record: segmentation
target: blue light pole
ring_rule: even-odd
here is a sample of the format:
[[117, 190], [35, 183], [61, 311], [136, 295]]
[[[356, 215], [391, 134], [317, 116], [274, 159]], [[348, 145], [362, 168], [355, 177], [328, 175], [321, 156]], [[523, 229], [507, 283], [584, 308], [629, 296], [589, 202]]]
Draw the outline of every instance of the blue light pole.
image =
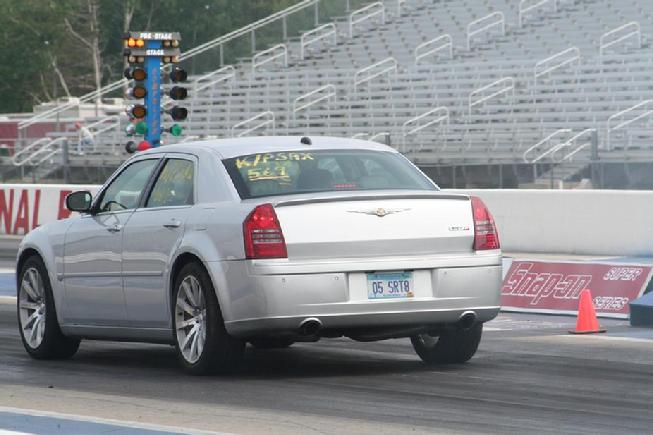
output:
[[[160, 147], [161, 125], [161, 73], [160, 69], [161, 65], [161, 56], [145, 56], [144, 68], [147, 72], [146, 87], [148, 90], [145, 100], [145, 105], [147, 109], [146, 119], [147, 131], [145, 135], [145, 140], [149, 142], [152, 147]], [[162, 41], [158, 40], [146, 40], [146, 50], [157, 50], [162, 48]]]

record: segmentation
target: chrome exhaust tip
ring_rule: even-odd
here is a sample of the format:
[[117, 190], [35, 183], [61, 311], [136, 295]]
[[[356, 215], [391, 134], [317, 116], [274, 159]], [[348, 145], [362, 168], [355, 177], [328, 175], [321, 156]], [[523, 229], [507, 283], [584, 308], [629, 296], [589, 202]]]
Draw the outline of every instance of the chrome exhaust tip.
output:
[[317, 335], [319, 331], [322, 327], [322, 323], [319, 319], [315, 318], [305, 318], [300, 324], [300, 331], [302, 335], [307, 336], [313, 336]]
[[474, 311], [465, 311], [459, 318], [457, 322], [457, 326], [461, 329], [466, 330], [471, 328], [476, 323], [477, 315]]

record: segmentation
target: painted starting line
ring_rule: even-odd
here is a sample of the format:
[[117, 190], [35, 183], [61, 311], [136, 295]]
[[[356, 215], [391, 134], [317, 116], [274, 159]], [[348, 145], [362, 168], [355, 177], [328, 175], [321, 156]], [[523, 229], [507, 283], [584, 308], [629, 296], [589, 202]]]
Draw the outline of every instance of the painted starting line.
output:
[[202, 431], [144, 423], [100, 418], [43, 411], [30, 410], [0, 406], [0, 434], [52, 434], [57, 433], [79, 435], [113, 434], [118, 435], [160, 435], [179, 434], [226, 435], [225, 433]]

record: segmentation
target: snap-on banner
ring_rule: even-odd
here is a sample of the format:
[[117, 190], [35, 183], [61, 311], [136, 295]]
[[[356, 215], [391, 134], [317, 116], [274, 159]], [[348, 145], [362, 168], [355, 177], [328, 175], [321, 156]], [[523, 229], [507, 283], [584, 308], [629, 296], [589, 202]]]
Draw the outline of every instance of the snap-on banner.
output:
[[68, 194], [77, 190], [87, 190], [94, 194], [101, 186], [93, 185], [6, 184], [0, 184], [0, 235], [23, 235], [42, 224], [56, 220], [69, 217], [71, 213], [65, 206], [65, 199]]
[[629, 302], [639, 297], [643, 293], [651, 278], [652, 267], [647, 265], [598, 263], [590, 262], [555, 262], [520, 260], [514, 260], [503, 280], [501, 300], [502, 310], [513, 311], [566, 314], [576, 314], [578, 310], [579, 296], [583, 289], [590, 289], [597, 315], [605, 317], [629, 318]]

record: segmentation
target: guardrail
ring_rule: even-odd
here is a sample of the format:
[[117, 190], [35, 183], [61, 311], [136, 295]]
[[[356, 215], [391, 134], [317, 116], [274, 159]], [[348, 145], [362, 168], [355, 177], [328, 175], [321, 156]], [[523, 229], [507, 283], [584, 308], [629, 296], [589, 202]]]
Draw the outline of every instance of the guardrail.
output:
[[415, 61], [415, 65], [417, 66], [421, 59], [435, 54], [443, 50], [448, 49], [450, 59], [453, 58], [453, 47], [452, 38], [449, 34], [445, 34], [420, 44], [414, 49]]
[[467, 49], [471, 51], [471, 41], [474, 36], [497, 27], [500, 29], [501, 35], [505, 35], [505, 18], [503, 12], [494, 12], [486, 16], [471, 22], [467, 26]]
[[534, 84], [537, 84], [537, 79], [542, 76], [550, 73], [565, 66], [575, 62], [580, 66], [580, 50], [576, 47], [570, 47], [540, 61], [536, 63], [533, 70]]
[[557, 0], [521, 0], [519, 4], [518, 21], [518, 26], [522, 29], [523, 25], [524, 14], [543, 7], [549, 4], [553, 4], [553, 12], [557, 12]]
[[304, 60], [307, 47], [317, 42], [327, 40], [332, 37], [334, 46], [337, 42], [337, 29], [335, 23], [328, 23], [311, 30], [303, 33], [300, 38], [300, 59]]
[[[541, 155], [536, 158], [532, 160], [528, 160], [528, 154], [533, 151], [537, 150], [545, 144], [548, 144], [553, 138], [562, 134], [566, 134], [571, 132], [571, 129], [558, 129], [541, 140], [534, 145], [528, 148], [523, 154], [523, 159], [525, 163], [535, 163], [545, 157]], [[554, 147], [548, 148], [550, 149]]]
[[356, 25], [368, 20], [370, 20], [376, 17], [380, 17], [381, 24], [385, 24], [386, 16], [386, 12], [385, 5], [381, 2], [375, 2], [352, 12], [349, 16], [349, 36], [350, 38], [354, 36], [354, 29]]
[[274, 62], [279, 59], [283, 59], [283, 67], [288, 67], [288, 50], [286, 44], [279, 44], [267, 49], [262, 51], [253, 56], [251, 62], [251, 67], [252, 73], [255, 73], [260, 67], [269, 63]]
[[[513, 77], [504, 77], [480, 88], [474, 90], [469, 94], [468, 101], [469, 115], [471, 118], [473, 106], [474, 107], [504, 93], [512, 92], [512, 96], [514, 99], [515, 81]], [[503, 85], [501, 88], [487, 95], [482, 94], [486, 91], [499, 86], [499, 85]], [[482, 95], [483, 96], [477, 99], [473, 99], [478, 95]]]
[[[436, 124], [442, 124], [445, 130], [448, 126], [450, 117], [449, 116], [449, 111], [446, 107], [442, 106], [426, 112], [410, 119], [403, 123], [402, 128], [402, 152], [407, 152], [407, 137], [414, 134], [418, 133], [426, 128]], [[418, 122], [422, 120], [432, 116], [433, 118], [422, 124]], [[408, 128], [414, 124], [418, 124], [409, 130]]]
[[612, 150], [611, 137], [612, 132], [620, 129], [630, 124], [653, 114], [653, 109], [646, 110], [642, 113], [629, 120], [623, 120], [615, 126], [612, 126], [614, 120], [620, 117], [622, 117], [647, 105], [653, 103], [653, 99], [649, 99], [636, 104], [633, 106], [624, 110], [617, 112], [609, 117], [606, 123], [607, 127], [606, 129], [607, 143], [607, 150]]
[[[261, 128], [271, 126], [273, 136], [274, 135], [275, 129], [275, 117], [274, 113], [270, 111], [266, 111], [238, 123], [232, 126], [231, 131], [232, 137], [241, 137], [246, 135]], [[261, 120], [262, 120], [253, 126], [242, 131], [235, 136], [235, 132], [242, 127], [243, 127], [250, 123]]]
[[[359, 70], [354, 74], [354, 92], [358, 92], [359, 85], [370, 81], [385, 74], [396, 73], [398, 68], [396, 58], [390, 57], [381, 61]], [[378, 72], [374, 70], [378, 68]]]
[[640, 22], [632, 21], [605, 33], [600, 37], [599, 44], [599, 53], [601, 64], [605, 49], [613, 46], [629, 39], [635, 39], [637, 44], [637, 48], [641, 48], [642, 45], [641, 30]]

